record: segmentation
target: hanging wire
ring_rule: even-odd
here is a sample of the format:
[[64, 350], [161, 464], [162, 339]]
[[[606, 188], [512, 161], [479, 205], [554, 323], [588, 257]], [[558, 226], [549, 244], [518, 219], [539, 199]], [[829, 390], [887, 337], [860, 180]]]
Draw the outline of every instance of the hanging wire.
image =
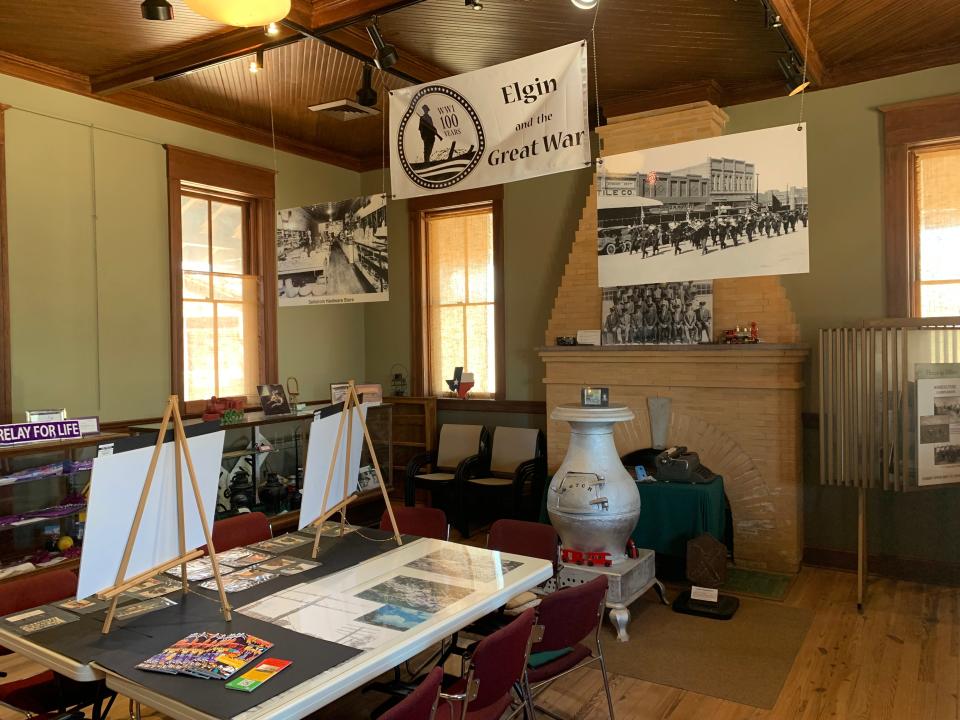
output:
[[812, 12], [812, 6], [813, 0], [808, 0], [808, 10], [806, 24], [806, 30], [802, 72], [802, 86], [799, 116], [797, 131], [802, 131], [806, 90], [808, 62], [808, 53], [810, 41], [810, 31]]
[[599, 94], [599, 86], [597, 56], [597, 52], [596, 29], [599, 11], [600, 7], [602, 3], [598, 0], [594, 14], [591, 29], [591, 38], [592, 60], [596, 108], [596, 127], [599, 128], [601, 124], [601, 112]]
[[[274, 112], [272, 90], [272, 83], [268, 80], [263, 80], [267, 85], [270, 116], [270, 125], [272, 149], [273, 163], [275, 175], [278, 175], [278, 166], [274, 120]], [[266, 53], [264, 53], [264, 58], [263, 63], [264, 67], [262, 75], [266, 75]]]

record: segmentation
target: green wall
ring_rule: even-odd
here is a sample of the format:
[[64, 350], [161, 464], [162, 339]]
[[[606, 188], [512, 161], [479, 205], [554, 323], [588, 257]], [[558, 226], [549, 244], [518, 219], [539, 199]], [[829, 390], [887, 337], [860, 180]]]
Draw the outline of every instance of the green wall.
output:
[[[15, 418], [26, 408], [65, 407], [71, 415], [96, 414], [107, 420], [157, 416], [170, 389], [169, 264], [164, 142], [268, 168], [274, 164], [271, 149], [7, 76], [0, 76], [0, 102], [12, 106], [6, 113], [7, 190], [11, 293], [13, 399]], [[278, 322], [280, 379], [296, 375], [305, 398], [327, 398], [329, 382], [364, 376], [364, 309], [357, 307], [297, 307], [280, 309]], [[361, 177], [356, 173], [286, 153], [277, 153], [277, 208], [282, 208], [358, 195]]]

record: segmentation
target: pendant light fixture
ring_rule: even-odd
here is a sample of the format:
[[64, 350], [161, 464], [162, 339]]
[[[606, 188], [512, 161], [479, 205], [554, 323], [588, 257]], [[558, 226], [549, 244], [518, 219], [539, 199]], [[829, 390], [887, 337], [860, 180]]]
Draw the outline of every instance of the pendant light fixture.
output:
[[144, 0], [141, 4], [141, 14], [144, 19], [154, 21], [166, 21], [173, 20], [174, 16], [173, 8], [170, 3], [165, 0]]
[[579, 9], [586, 10], [594, 9], [598, 5], [599, 0], [571, 0], [572, 4]]
[[241, 27], [267, 26], [284, 18], [290, 12], [291, 0], [186, 0], [187, 6], [199, 15], [226, 25]]

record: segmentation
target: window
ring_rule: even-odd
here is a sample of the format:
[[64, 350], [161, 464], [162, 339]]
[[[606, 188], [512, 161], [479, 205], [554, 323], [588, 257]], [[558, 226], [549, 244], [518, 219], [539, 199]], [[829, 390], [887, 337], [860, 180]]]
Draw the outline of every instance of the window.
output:
[[892, 318], [960, 316], [960, 167], [960, 96], [947, 96], [882, 107], [884, 126], [884, 240], [887, 316]]
[[181, 188], [181, 243], [183, 342], [183, 399], [188, 402], [212, 397], [253, 396], [260, 381], [259, 364], [259, 285], [257, 277], [249, 273], [249, 203], [233, 201]]
[[960, 316], [960, 143], [952, 145], [920, 149], [914, 152], [913, 224], [917, 274], [914, 280], [914, 305], [921, 317]]
[[414, 337], [414, 376], [415, 391], [437, 396], [451, 395], [446, 383], [458, 366], [474, 376], [473, 397], [504, 398], [501, 286], [500, 191], [489, 191], [458, 193], [433, 202], [411, 201], [411, 211], [415, 216], [415, 236], [413, 244], [415, 276]]
[[274, 236], [273, 172], [168, 146], [169, 200], [170, 204], [173, 392], [183, 400], [187, 412], [201, 410], [203, 401], [211, 397], [245, 396], [254, 403], [257, 385], [276, 381], [276, 274]]

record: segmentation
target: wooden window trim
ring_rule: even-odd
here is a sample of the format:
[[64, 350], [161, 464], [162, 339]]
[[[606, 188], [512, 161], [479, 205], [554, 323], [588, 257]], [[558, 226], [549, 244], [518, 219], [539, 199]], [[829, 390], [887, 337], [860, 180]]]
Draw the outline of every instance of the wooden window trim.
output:
[[425, 217], [430, 212], [468, 209], [473, 206], [491, 205], [493, 213], [493, 252], [494, 258], [496, 391], [493, 400], [506, 400], [505, 345], [505, 318], [503, 272], [503, 186], [484, 188], [411, 199], [408, 203], [410, 230], [411, 262], [411, 390], [413, 396], [425, 396], [429, 387], [429, 361], [427, 323]]
[[275, 173], [269, 169], [237, 162], [165, 144], [167, 159], [169, 236], [170, 240], [171, 382], [171, 392], [179, 397], [183, 407], [183, 366], [182, 265], [180, 202], [183, 185], [195, 187], [207, 194], [223, 193], [225, 199], [244, 199], [249, 209], [246, 220], [249, 224], [251, 246], [247, 248], [250, 274], [261, 277], [260, 353], [260, 382], [277, 384], [279, 375], [277, 349], [277, 314], [278, 300], [275, 240]]
[[914, 170], [917, 150], [958, 143], [960, 139], [960, 94], [878, 107], [883, 117], [884, 145], [884, 233], [886, 316], [898, 318], [915, 317], [918, 313], [916, 243], [917, 223], [913, 216], [914, 204]]
[[9, 282], [6, 188], [5, 145], [5, 111], [9, 106], [0, 105], [0, 423], [12, 423], [12, 411], [11, 328]]

